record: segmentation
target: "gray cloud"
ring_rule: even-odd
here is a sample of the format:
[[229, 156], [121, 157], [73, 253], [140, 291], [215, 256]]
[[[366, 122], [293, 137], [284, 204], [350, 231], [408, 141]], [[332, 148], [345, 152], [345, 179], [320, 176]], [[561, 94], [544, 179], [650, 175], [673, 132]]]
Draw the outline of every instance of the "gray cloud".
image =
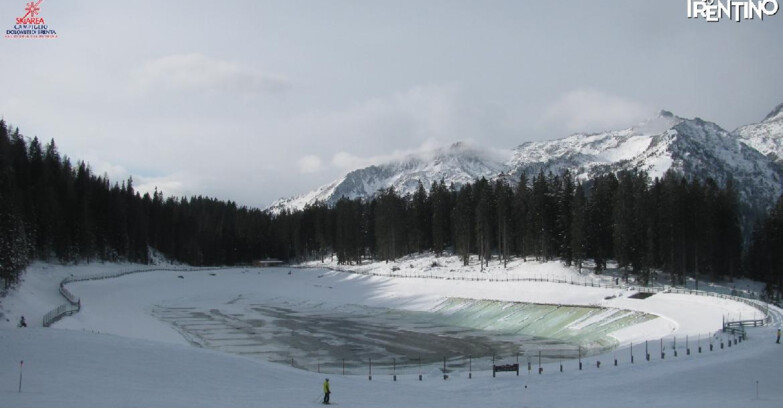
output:
[[199, 53], [172, 55], [148, 61], [133, 73], [133, 81], [134, 89], [147, 93], [158, 91], [162, 89], [201, 92], [225, 92], [247, 94], [284, 91], [290, 88], [290, 82], [284, 78], [255, 71], [238, 63], [211, 58]]
[[563, 124], [572, 132], [588, 132], [618, 129], [632, 125], [650, 117], [654, 114], [654, 108], [616, 95], [610, 95], [594, 89], [577, 89], [564, 94], [553, 104], [547, 110], [546, 116], [548, 120]]
[[[123, 178], [132, 174], [140, 189], [158, 186], [168, 194], [205, 194], [257, 206], [318, 187], [355, 167], [462, 140], [470, 140], [477, 146], [508, 149], [527, 141], [563, 137], [573, 132], [628, 125], [647, 110], [668, 109], [679, 115], [714, 120], [729, 129], [758, 120], [783, 100], [783, 82], [775, 81], [783, 64], [783, 14], [754, 22], [712, 24], [687, 19], [683, 0], [640, 1], [480, 2], [458, 0], [354, 2], [349, 0], [268, 2], [191, 0], [187, 3], [138, 0], [131, 7], [119, 2], [43, 2], [42, 14], [61, 37], [52, 41], [0, 39], [0, 47], [10, 61], [0, 65], [0, 114], [30, 136], [56, 140], [62, 152]], [[0, 16], [13, 16], [24, 8], [24, 0], [0, 1]]]

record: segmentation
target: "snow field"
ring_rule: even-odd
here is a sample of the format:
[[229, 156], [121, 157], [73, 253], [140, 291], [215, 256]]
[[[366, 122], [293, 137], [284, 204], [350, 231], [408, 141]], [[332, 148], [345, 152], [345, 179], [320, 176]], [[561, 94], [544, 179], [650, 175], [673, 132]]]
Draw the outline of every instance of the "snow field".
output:
[[[611, 332], [623, 348], [583, 359], [583, 370], [579, 372], [576, 360], [563, 361], [564, 373], [559, 373], [559, 362], [544, 363], [544, 374], [537, 375], [537, 360], [532, 360], [532, 374], [527, 374], [527, 359], [521, 356], [522, 374], [500, 373], [493, 380], [486, 361], [474, 361], [471, 381], [464, 365], [451, 368], [449, 381], [444, 381], [436, 363], [424, 368], [423, 381], [419, 382], [417, 368], [398, 372], [398, 381], [393, 383], [389, 367], [375, 367], [372, 381], [362, 374], [344, 376], [330, 372], [334, 400], [341, 406], [583, 406], [779, 406], [783, 393], [779, 375], [783, 362], [781, 345], [774, 345], [774, 328], [749, 329], [749, 339], [730, 348], [707, 351], [706, 334], [719, 328], [723, 314], [753, 314], [747, 305], [722, 299], [661, 293], [644, 300], [630, 299], [614, 290], [537, 282], [472, 282], [437, 279], [399, 279], [363, 276], [322, 270], [244, 269], [217, 271], [143, 273], [110, 280], [81, 282], [69, 285], [69, 289], [82, 299], [83, 311], [56, 324], [57, 329], [14, 329], [15, 317], [23, 309], [29, 320], [62, 302], [55, 289], [62, 278], [85, 269], [36, 264], [18, 291], [3, 299], [0, 343], [5, 351], [0, 356], [0, 406], [26, 407], [113, 406], [314, 406], [320, 399], [320, 385], [325, 375], [268, 362], [255, 357], [234, 355], [191, 346], [178, 330], [152, 315], [186, 305], [204, 312], [215, 309], [231, 323], [235, 316], [260, 305], [286, 305], [308, 310], [320, 310], [325, 314], [376, 308], [415, 312], [436, 309], [447, 301], [463, 302], [465, 307], [491, 303], [505, 304], [492, 310], [508, 312], [497, 325], [515, 319], [516, 301], [610, 307], [575, 318], [569, 326], [573, 331], [592, 325], [610, 325], [625, 314], [640, 312], [660, 316], [645, 323], [627, 326]], [[535, 265], [516, 268], [512, 273], [572, 273], [558, 265]], [[683, 336], [702, 333], [704, 352], [698, 355], [691, 336], [691, 356], [685, 355]], [[25, 359], [23, 393], [17, 393], [19, 360]], [[666, 337], [666, 360], [660, 361], [659, 337]], [[669, 339], [677, 335], [679, 357], [672, 356]], [[644, 361], [643, 340], [650, 340], [651, 361]], [[630, 363], [629, 343], [633, 341], [635, 364]], [[760, 382], [759, 399], [755, 394], [755, 380]], [[615, 356], [619, 359], [617, 368], [611, 365]], [[507, 355], [501, 363], [514, 362]]]

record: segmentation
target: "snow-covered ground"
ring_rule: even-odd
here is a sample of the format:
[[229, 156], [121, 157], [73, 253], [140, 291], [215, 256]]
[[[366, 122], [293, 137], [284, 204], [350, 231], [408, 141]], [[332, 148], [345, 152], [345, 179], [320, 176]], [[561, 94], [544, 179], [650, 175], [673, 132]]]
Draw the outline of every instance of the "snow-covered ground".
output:
[[[19, 288], [0, 300], [0, 407], [141, 406], [313, 406], [320, 400], [320, 384], [328, 374], [333, 390], [333, 401], [343, 406], [779, 406], [783, 398], [783, 346], [774, 343], [774, 327], [750, 329], [748, 340], [721, 350], [719, 337], [712, 337], [714, 350], [709, 352], [707, 334], [720, 329], [723, 316], [758, 317], [759, 311], [742, 303], [711, 297], [661, 293], [645, 299], [630, 299], [633, 288], [611, 289], [542, 282], [487, 281], [505, 274], [543, 278], [547, 276], [591, 279], [557, 263], [517, 263], [504, 270], [493, 264], [487, 273], [461, 267], [455, 258], [417, 257], [393, 264], [376, 264], [353, 267], [354, 271], [383, 271], [477, 276], [480, 280], [370, 276], [324, 269], [335, 265], [312, 264], [310, 268], [237, 269], [145, 272], [112, 279], [71, 283], [67, 288], [82, 300], [82, 311], [47, 328], [41, 328], [41, 316], [64, 301], [57, 291], [59, 281], [68, 276], [137, 269], [135, 265], [54, 266], [40, 263], [32, 265]], [[600, 307], [569, 324], [572, 331], [615, 322], [626, 314], [636, 312], [652, 316], [641, 323], [621, 326], [609, 334], [622, 346], [614, 351], [583, 358], [584, 369], [580, 371], [576, 360], [561, 362], [546, 362], [542, 376], [537, 374], [537, 360], [530, 375], [524, 358], [521, 376], [503, 372], [493, 379], [486, 358], [473, 362], [472, 380], [465, 365], [449, 367], [449, 379], [444, 381], [436, 363], [424, 365], [422, 382], [418, 380], [418, 367], [399, 368], [396, 383], [387, 361], [374, 368], [371, 382], [363, 368], [343, 377], [332, 365], [321, 375], [311, 356], [296, 354], [297, 367], [267, 361], [272, 350], [259, 348], [259, 342], [285, 340], [307, 327], [287, 327], [285, 322], [339, 315], [351, 317], [369, 327], [378, 327], [384, 319], [400, 319], [400, 331], [408, 330], [406, 318], [424, 313], [441, 313], [448, 298], [469, 305], [505, 304], [491, 309], [493, 316], [522, 302]], [[340, 350], [342, 339], [313, 331], [300, 338], [321, 338], [323, 348]], [[32, 326], [26, 330], [14, 327], [22, 313]], [[650, 340], [651, 361], [644, 360], [644, 340]], [[22, 393], [18, 392], [20, 361], [24, 359]], [[666, 359], [661, 361], [659, 339], [665, 337]], [[690, 336], [691, 355], [686, 355], [683, 337]], [[673, 357], [673, 336], [677, 336], [678, 357]], [[386, 350], [394, 347], [394, 341], [384, 338], [375, 341], [388, 343]], [[522, 319], [509, 311], [502, 320]], [[429, 326], [420, 328], [427, 335], [438, 329]], [[700, 340], [704, 352], [698, 353], [694, 337]], [[632, 342], [635, 363], [629, 362]], [[611, 282], [612, 276], [592, 276]], [[781, 310], [772, 308], [778, 322]], [[502, 363], [513, 362], [507, 354]], [[452, 338], [445, 332], [444, 344]]]

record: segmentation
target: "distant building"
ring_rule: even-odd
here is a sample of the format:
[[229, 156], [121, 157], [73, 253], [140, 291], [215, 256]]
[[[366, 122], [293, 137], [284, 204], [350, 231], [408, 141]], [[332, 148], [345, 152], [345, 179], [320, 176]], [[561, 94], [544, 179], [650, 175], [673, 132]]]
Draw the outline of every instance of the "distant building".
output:
[[253, 266], [258, 267], [269, 267], [282, 265], [283, 261], [277, 259], [267, 258], [268, 259], [260, 260], [254, 260], [253, 262]]

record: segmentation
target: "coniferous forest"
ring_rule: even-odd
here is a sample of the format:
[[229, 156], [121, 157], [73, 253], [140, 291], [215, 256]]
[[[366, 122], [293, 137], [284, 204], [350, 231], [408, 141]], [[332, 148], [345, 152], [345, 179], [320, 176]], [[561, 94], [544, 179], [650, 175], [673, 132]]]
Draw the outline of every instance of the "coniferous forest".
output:
[[270, 257], [291, 261], [336, 257], [340, 263], [353, 264], [369, 259], [392, 261], [408, 254], [427, 251], [457, 255], [466, 263], [477, 256], [483, 266], [492, 262], [504, 264], [513, 258], [556, 260], [578, 268], [589, 267], [599, 272], [606, 268], [608, 260], [616, 260], [626, 276], [651, 284], [661, 272], [680, 285], [688, 277], [701, 281], [747, 276], [767, 283], [766, 295], [779, 299], [783, 285], [783, 199], [743, 238], [739, 200], [731, 182], [721, 187], [712, 180], [690, 180], [672, 172], [651, 181], [644, 172], [621, 172], [578, 183], [570, 173], [523, 175], [520, 180], [477, 180], [458, 189], [440, 181], [427, 190], [421, 185], [413, 195], [401, 196], [392, 189], [383, 190], [371, 200], [341, 198], [333, 207], [319, 202], [300, 211], [286, 211], [276, 214], [207, 197], [166, 197], [160, 192], [142, 194], [134, 189], [132, 178], [120, 183], [92, 173], [88, 165], [60, 154], [53, 139], [44, 145], [36, 138], [29, 140], [0, 120], [0, 274], [8, 288], [33, 259], [64, 262], [111, 261], [149, 262], [151, 248], [174, 260], [194, 265], [239, 265]]

